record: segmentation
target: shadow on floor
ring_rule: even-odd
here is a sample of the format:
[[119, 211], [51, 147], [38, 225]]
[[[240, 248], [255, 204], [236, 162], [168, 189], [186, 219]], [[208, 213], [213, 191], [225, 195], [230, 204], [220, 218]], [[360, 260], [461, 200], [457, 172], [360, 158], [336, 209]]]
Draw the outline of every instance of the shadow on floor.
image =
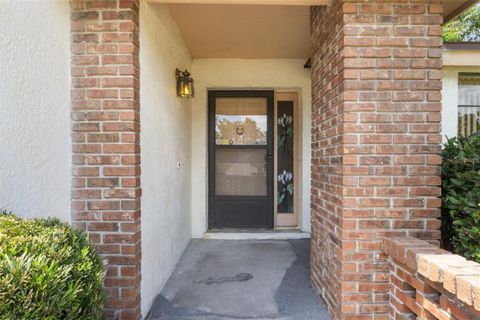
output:
[[326, 320], [331, 319], [325, 306], [312, 287], [309, 278], [309, 239], [284, 241], [192, 240], [160, 295], [159, 294], [145, 320], [214, 320], [245, 319]]

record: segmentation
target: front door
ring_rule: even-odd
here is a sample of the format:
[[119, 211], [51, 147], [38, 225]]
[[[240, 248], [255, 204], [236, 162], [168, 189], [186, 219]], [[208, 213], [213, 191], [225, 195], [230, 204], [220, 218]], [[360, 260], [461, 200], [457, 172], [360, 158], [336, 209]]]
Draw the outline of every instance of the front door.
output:
[[273, 112], [274, 96], [273, 91], [209, 91], [209, 228], [273, 228]]

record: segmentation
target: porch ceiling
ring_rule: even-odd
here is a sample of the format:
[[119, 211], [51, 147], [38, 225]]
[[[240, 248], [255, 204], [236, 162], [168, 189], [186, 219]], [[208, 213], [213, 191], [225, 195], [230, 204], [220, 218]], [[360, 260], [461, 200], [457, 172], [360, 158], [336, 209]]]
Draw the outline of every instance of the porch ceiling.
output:
[[193, 58], [307, 58], [310, 54], [310, 29], [309, 6], [285, 6], [271, 5], [267, 6], [251, 5], [209, 5], [187, 4], [169, 4], [170, 10], [179, 27]]
[[[169, 3], [170, 10], [185, 40], [193, 58], [308, 58], [310, 54], [310, 28], [309, 5], [313, 3], [319, 4], [330, 2], [328, 0], [213, 0], [147, 0], [152, 3]], [[450, 20], [477, 2], [477, 0], [444, 0], [444, 15], [445, 21]], [[250, 3], [263, 4], [270, 5], [254, 5]]]

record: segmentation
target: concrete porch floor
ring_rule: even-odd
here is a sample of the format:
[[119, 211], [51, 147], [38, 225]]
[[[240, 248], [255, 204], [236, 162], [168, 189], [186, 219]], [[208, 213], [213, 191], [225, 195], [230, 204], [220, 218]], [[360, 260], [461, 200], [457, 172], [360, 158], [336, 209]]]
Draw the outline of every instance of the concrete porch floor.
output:
[[308, 264], [310, 240], [306, 239], [297, 240], [251, 240], [246, 241], [234, 240], [192, 240], [162, 292], [156, 299], [146, 319], [196, 320], [257, 319], [274, 319], [305, 320], [309, 319], [326, 320], [330, 318], [325, 306], [310, 284]]

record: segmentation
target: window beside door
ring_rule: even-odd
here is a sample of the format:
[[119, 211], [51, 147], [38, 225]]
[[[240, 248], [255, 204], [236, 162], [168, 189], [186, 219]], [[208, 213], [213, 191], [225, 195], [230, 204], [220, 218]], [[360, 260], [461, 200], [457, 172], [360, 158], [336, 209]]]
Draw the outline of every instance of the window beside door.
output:
[[480, 119], [480, 73], [459, 73], [458, 92], [458, 136], [468, 136], [474, 133], [478, 130], [478, 126]]

